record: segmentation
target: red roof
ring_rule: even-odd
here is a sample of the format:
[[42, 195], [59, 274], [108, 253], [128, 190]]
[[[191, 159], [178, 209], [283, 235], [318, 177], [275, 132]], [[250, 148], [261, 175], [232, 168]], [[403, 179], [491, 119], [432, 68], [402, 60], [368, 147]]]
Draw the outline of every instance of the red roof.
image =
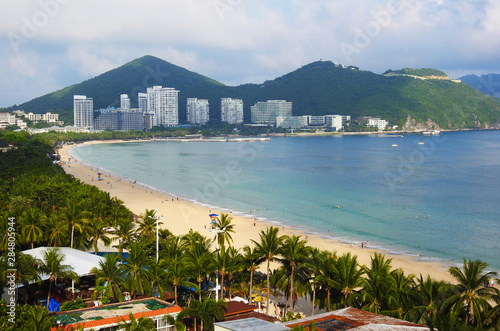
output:
[[[76, 329], [82, 326], [84, 329], [88, 328], [92, 328], [101, 326], [115, 324], [119, 323], [123, 321], [129, 321], [129, 315], [123, 315], [125, 316], [113, 317], [109, 318], [90, 321], [68, 325], [61, 327], [55, 327], [51, 328], [51, 331], [59, 330], [70, 331]], [[181, 307], [177, 306], [164, 308], [156, 310], [137, 313], [132, 316], [137, 319], [143, 317], [153, 317], [161, 315], [176, 313], [182, 311]]]

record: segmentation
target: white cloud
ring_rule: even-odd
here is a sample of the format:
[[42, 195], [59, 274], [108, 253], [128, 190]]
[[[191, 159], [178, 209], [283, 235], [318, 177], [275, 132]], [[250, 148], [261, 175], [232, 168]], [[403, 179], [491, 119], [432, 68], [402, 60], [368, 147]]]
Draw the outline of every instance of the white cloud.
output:
[[[407, 66], [432, 67], [454, 71], [491, 68], [499, 71], [500, 38], [498, 24], [500, 17], [500, 2], [495, 0], [360, 0], [355, 2], [342, 0], [251, 0], [182, 0], [130, 0], [125, 2], [116, 0], [25, 0], [5, 3], [0, 14], [0, 33], [5, 36], [16, 34], [24, 39], [16, 51], [7, 38], [0, 40], [0, 61], [7, 64], [0, 79], [0, 87], [8, 85], [13, 79], [20, 83], [15, 86], [25, 86], [24, 93], [0, 93], [0, 99], [3, 105], [22, 102], [47, 92], [42, 86], [63, 88], [68, 82], [77, 83], [147, 54], [157, 56], [172, 63], [232, 85], [249, 82], [259, 83], [266, 79], [272, 79], [320, 58], [346, 64], [355, 64], [363, 69], [378, 72]], [[340, 45], [354, 45], [356, 52], [347, 56]], [[28, 35], [30, 24], [37, 28]]]

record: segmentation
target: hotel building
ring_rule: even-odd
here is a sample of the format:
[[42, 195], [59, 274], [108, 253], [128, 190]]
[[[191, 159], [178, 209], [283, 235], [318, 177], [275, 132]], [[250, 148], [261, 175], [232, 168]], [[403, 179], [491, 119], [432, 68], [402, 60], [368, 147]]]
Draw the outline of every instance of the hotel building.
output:
[[206, 124], [209, 120], [209, 103], [207, 99], [187, 98], [187, 119], [189, 123], [194, 124], [202, 125]]
[[288, 102], [284, 100], [269, 100], [266, 102], [258, 102], [253, 106], [251, 108], [251, 122], [255, 124], [259, 124], [276, 125], [278, 117], [288, 117], [292, 116], [292, 102]]
[[174, 89], [160, 86], [155, 86], [147, 89], [147, 102], [148, 112], [153, 113], [153, 125], [158, 126], [178, 126], [178, 95], [179, 91]]
[[125, 109], [130, 109], [131, 107], [131, 101], [127, 94], [121, 94], [120, 99], [120, 108]]
[[93, 115], [93, 99], [87, 97], [83, 95], [74, 95], [73, 97], [74, 103], [73, 101], [74, 111], [74, 127], [93, 129], [94, 122]]
[[226, 122], [232, 124], [236, 124], [243, 123], [243, 100], [239, 99], [225, 98], [221, 98], [221, 121]]

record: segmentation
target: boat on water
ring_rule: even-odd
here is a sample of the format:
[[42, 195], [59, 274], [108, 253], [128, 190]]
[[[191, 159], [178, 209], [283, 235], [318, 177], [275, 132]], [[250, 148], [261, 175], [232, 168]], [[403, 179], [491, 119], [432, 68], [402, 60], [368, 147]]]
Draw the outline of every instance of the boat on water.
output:
[[398, 144], [392, 144], [392, 147], [398, 147]]
[[417, 144], [422, 145], [424, 144], [424, 142], [420, 142]]
[[439, 135], [440, 133], [440, 131], [439, 130], [436, 130], [432, 131], [425, 131], [424, 130], [423, 135]]

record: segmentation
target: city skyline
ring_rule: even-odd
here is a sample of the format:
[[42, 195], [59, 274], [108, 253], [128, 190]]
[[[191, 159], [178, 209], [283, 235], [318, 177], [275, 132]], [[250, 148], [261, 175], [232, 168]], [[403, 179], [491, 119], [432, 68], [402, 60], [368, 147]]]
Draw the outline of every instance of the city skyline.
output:
[[[499, 71], [500, 35], [496, 22], [500, 15], [500, 2], [492, 0], [435, 0], [361, 1], [348, 3], [338, 0], [301, 2], [280, 0], [271, 2], [262, 1], [222, 0], [203, 2], [188, 0], [178, 3], [173, 1], [136, 3], [124, 3], [113, 0], [104, 3], [93, 0], [85, 3], [65, 0], [30, 0], [6, 3], [1, 11], [0, 30], [4, 38], [0, 42], [0, 59], [3, 64], [0, 68], [0, 107], [12, 106], [96, 76], [144, 55], [152, 55], [232, 86], [248, 83], [260, 83], [280, 76], [311, 62], [321, 59], [358, 67], [377, 73], [390, 69], [431, 67], [444, 71], [453, 79], [466, 74], [482, 74]], [[120, 20], [114, 19], [112, 15], [120, 6]], [[166, 31], [161, 35], [150, 31]]]

